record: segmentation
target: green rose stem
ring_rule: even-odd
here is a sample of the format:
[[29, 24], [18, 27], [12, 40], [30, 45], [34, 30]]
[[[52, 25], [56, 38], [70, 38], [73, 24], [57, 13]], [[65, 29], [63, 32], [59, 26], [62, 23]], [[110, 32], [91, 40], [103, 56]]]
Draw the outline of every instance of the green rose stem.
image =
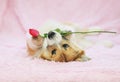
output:
[[61, 32], [61, 35], [64, 36], [71, 34], [83, 34], [96, 33], [114, 33], [115, 34], [117, 32], [105, 31], [89, 31], [87, 32]]
[[90, 31], [88, 32], [71, 32], [74, 33], [80, 33], [84, 34], [89, 33], [115, 33], [117, 32], [105, 31]]
[[[82, 32], [75, 32], [67, 31], [63, 31], [58, 28], [54, 30], [56, 31], [62, 35], [62, 36], [66, 36], [72, 34], [83, 34], [96, 33], [114, 33], [115, 34], [117, 32], [107, 31], [94, 31]], [[43, 37], [46, 38], [48, 35], [46, 32]]]

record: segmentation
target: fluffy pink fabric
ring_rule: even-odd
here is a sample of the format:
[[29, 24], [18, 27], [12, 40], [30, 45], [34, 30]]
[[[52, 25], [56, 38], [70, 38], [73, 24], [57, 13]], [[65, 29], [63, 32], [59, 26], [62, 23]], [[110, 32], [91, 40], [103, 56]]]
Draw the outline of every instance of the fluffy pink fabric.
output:
[[82, 26], [99, 26], [106, 29], [115, 31], [120, 32], [120, 0], [0, 0], [0, 54], [0, 82], [120, 82], [120, 36], [119, 34], [115, 35], [104, 35], [104, 34], [97, 37], [96, 36], [97, 40], [105, 39], [112, 40], [115, 45], [113, 48], [106, 48], [102, 46], [98, 45], [94, 45], [93, 47], [86, 49], [86, 52], [88, 56], [92, 58], [92, 60], [87, 62], [72, 62], [64, 63], [52, 62], [41, 60], [36, 59], [34, 60], [31, 58], [27, 56], [26, 49], [25, 34], [29, 27], [40, 27], [45, 21], [49, 19], [53, 19], [61, 21], [68, 21], [75, 22], [81, 25]]

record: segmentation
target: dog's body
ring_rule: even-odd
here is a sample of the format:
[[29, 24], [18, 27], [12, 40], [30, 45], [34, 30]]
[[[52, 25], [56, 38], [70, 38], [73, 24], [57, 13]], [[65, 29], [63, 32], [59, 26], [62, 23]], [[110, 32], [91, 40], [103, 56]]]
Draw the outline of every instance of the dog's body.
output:
[[86, 61], [91, 59], [85, 56], [85, 52], [78, 47], [78, 46], [74, 44], [71, 40], [72, 35], [65, 36], [61, 36], [60, 33], [54, 31], [50, 31], [48, 34], [47, 38], [42, 38], [44, 37], [39, 36], [36, 38], [34, 38], [32, 37], [27, 40], [27, 47], [29, 55], [33, 55], [32, 56], [48, 60], [53, 61], [65, 62], [74, 61]]

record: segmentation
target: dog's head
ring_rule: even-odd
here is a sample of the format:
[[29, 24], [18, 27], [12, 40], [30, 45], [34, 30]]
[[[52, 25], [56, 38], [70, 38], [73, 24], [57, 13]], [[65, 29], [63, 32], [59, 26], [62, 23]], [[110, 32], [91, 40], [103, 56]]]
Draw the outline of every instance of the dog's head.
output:
[[46, 59], [50, 61], [54, 61], [65, 62], [72, 61], [77, 60], [75, 59], [82, 57], [80, 56], [84, 55], [84, 51], [82, 50], [78, 47], [68, 40], [64, 39], [62, 39], [62, 40], [59, 45], [60, 46], [54, 45], [47, 46], [47, 47], [43, 52], [41, 56], [41, 58]]

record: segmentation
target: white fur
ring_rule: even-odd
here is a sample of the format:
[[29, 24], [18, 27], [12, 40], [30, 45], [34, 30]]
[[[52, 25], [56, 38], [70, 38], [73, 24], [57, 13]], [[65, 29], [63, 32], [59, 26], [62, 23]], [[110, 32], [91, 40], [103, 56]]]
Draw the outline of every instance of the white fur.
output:
[[26, 33], [27, 44], [28, 44], [31, 49], [35, 50], [39, 48], [39, 46], [37, 46], [32, 42], [32, 38], [30, 34], [28, 33]]
[[38, 49], [39, 47], [40, 46], [35, 46], [37, 45], [33, 44], [32, 39], [28, 39], [27, 42], [30, 48], [34, 50]]
[[48, 45], [47, 39], [45, 37], [42, 48], [45, 49], [46, 49], [46, 48]]

